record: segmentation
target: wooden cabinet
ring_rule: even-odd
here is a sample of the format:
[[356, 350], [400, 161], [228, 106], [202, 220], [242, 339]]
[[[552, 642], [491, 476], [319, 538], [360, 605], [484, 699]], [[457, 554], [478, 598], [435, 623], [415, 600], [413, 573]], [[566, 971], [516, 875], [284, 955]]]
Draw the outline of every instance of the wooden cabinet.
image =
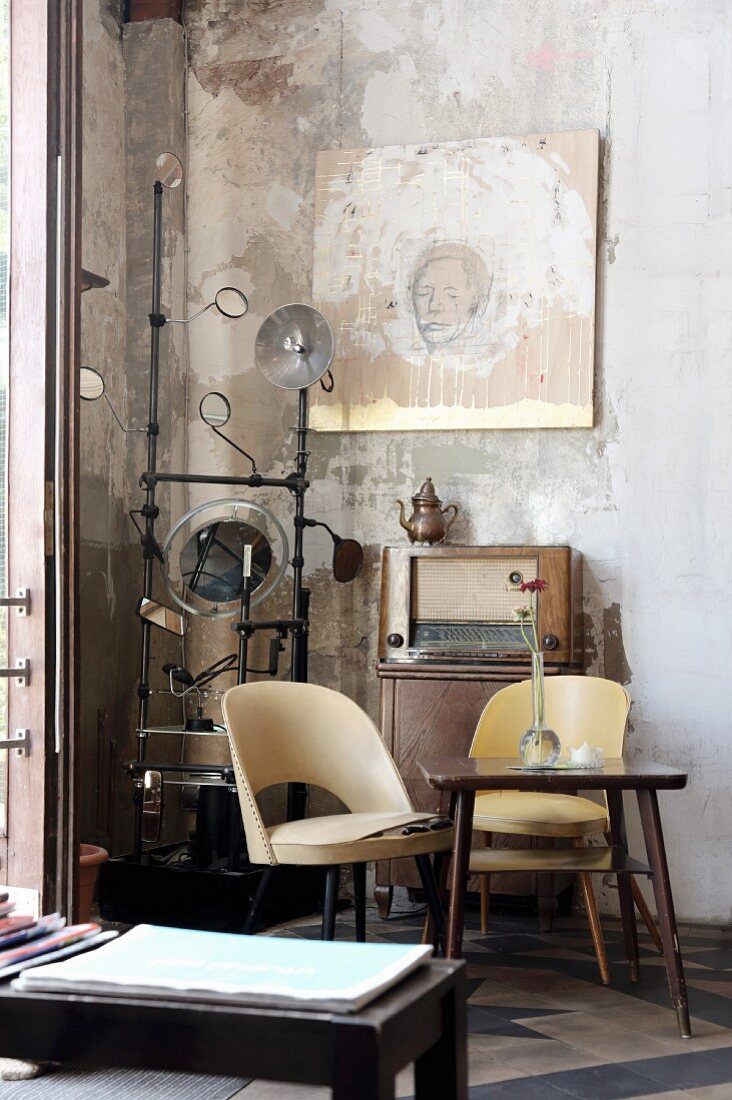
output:
[[[382, 734], [404, 780], [415, 808], [421, 811], [440, 812], [439, 793], [429, 787], [416, 764], [420, 757], [450, 752], [460, 755], [467, 755], [480, 714], [487, 702], [498, 690], [528, 676], [526, 665], [483, 668], [470, 671], [449, 668], [421, 670], [415, 667], [395, 669], [394, 664], [379, 664], [377, 671], [380, 681], [380, 719]], [[389, 915], [393, 885], [419, 887], [419, 878], [411, 860], [394, 860], [377, 863], [375, 896], [382, 916]], [[516, 895], [532, 895], [535, 891], [534, 876], [514, 874], [510, 876], [494, 876], [492, 888], [494, 892]], [[499, 846], [526, 844], [524, 838], [497, 835], [493, 841]], [[477, 832], [473, 837], [476, 844], [483, 843]], [[470, 889], [477, 889], [477, 880], [471, 880]]]
[[[402, 546], [383, 548], [378, 674], [381, 691], [381, 731], [417, 810], [433, 812], [446, 811], [417, 768], [417, 761], [426, 755], [467, 755], [480, 716], [489, 699], [505, 686], [530, 677], [529, 653], [513, 610], [532, 598], [521, 592], [521, 583], [541, 577], [548, 586], [534, 598], [540, 644], [545, 654], [546, 676], [582, 671], [582, 556], [568, 546]], [[420, 884], [411, 860], [377, 862], [375, 894], [382, 917], [388, 914], [394, 885], [416, 887]], [[537, 893], [536, 875], [492, 875], [491, 892], [529, 896]], [[496, 834], [492, 840], [497, 847], [526, 847], [533, 838]], [[542, 876], [540, 897], [547, 898], [547, 876]], [[474, 833], [474, 844], [483, 844], [486, 837]], [[469, 886], [477, 889], [477, 878]]]

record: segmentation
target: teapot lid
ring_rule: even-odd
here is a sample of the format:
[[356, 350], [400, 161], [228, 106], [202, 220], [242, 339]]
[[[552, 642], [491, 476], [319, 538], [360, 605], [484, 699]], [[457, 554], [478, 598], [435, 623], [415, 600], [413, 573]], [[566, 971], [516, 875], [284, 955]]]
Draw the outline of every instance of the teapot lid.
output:
[[438, 497], [431, 478], [429, 476], [420, 487], [418, 491], [412, 498], [413, 502], [441, 503]]

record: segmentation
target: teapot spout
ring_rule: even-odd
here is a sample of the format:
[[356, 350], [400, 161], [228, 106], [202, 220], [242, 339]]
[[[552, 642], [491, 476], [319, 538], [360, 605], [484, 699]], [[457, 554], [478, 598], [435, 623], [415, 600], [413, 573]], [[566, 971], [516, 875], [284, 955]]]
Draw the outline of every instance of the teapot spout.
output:
[[405, 515], [405, 507], [403, 501], [397, 499], [396, 502], [400, 507], [399, 516], [399, 522], [401, 527], [409, 533], [412, 531], [412, 526], [411, 522], [406, 520]]

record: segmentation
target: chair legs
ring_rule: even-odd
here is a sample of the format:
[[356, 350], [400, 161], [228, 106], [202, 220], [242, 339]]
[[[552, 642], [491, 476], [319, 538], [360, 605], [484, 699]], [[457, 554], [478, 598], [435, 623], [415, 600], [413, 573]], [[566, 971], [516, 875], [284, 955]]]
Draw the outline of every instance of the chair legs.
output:
[[[490, 881], [491, 877], [488, 873], [480, 875], [480, 925], [481, 933], [485, 935], [489, 932]], [[486, 847], [491, 847], [492, 843], [492, 834], [488, 832], [484, 834]]]
[[326, 874], [323, 908], [323, 914], [321, 934], [321, 940], [333, 941], [335, 936], [336, 905], [337, 907], [340, 866], [337, 865], [327, 867]]
[[[649, 934], [651, 937], [657, 950], [660, 955], [664, 955], [662, 940], [656, 923], [642, 893], [639, 884], [634, 876], [630, 876], [631, 880], [631, 887], [633, 900], [637, 908]], [[613, 841], [612, 834], [609, 832], [604, 834], [608, 845], [612, 847]]]
[[640, 885], [635, 877], [631, 877], [631, 885], [634, 902], [659, 954], [663, 956], [663, 944], [661, 938], [660, 933], [640, 888]]
[[[590, 928], [594, 949], [596, 955], [602, 983], [606, 985], [610, 984], [610, 973], [598, 910], [592, 882], [592, 877], [589, 873], [585, 872], [578, 875]], [[580, 848], [585, 847], [584, 837], [577, 837], [574, 842], [576, 847]]]
[[254, 934], [257, 930], [263, 909], [279, 867], [265, 866], [245, 921], [243, 930], [244, 934]]
[[[556, 906], [555, 883], [555, 878], [552, 872], [541, 872], [537, 877], [537, 905], [539, 930], [543, 934], [551, 933]], [[556, 846], [554, 838], [550, 836], [537, 836], [536, 841], [536, 846], [541, 849], [551, 849]]]
[[352, 864], [354, 896], [356, 942], [365, 942], [366, 936], [366, 864], [364, 862]]
[[436, 930], [436, 946], [442, 949], [444, 954], [445, 934], [445, 925], [444, 914], [437, 883], [429, 855], [424, 854], [414, 857], [426, 897], [431, 921], [431, 927]]

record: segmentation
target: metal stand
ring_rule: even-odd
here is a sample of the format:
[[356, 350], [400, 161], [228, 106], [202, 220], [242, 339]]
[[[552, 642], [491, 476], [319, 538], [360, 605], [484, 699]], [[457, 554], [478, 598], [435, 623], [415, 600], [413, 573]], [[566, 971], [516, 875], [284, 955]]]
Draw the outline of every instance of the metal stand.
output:
[[[308, 673], [309, 591], [303, 587], [303, 532], [305, 525], [305, 494], [309, 486], [307, 476], [308, 388], [299, 389], [295, 471], [283, 477], [265, 477], [255, 472], [246, 477], [157, 472], [157, 460], [160, 330], [167, 321], [161, 312], [162, 238], [162, 184], [156, 180], [153, 191], [153, 243], [152, 310], [150, 314], [150, 369], [147, 468], [140, 478], [140, 487], [145, 491], [145, 502], [140, 512], [145, 522], [143, 539], [143, 597], [152, 598], [153, 564], [158, 545], [155, 539], [155, 523], [159, 516], [155, 489], [159, 483], [223, 485], [252, 488], [267, 487], [284, 489], [295, 497], [293, 569], [292, 619], [258, 622], [250, 618], [251, 583], [246, 558], [243, 562], [244, 580], [239, 621], [231, 627], [239, 636], [237, 683], [246, 683], [249, 639], [259, 630], [275, 631], [277, 648], [289, 633], [291, 645], [291, 681], [306, 682]], [[134, 818], [133, 858], [138, 863], [142, 856], [143, 777], [147, 738], [150, 664], [150, 622], [143, 620], [138, 691], [139, 711], [136, 760], [132, 763]], [[306, 787], [302, 783], [288, 786], [288, 818], [302, 817], [305, 811]], [[171, 770], [171, 766], [156, 764], [157, 769]]]
[[[161, 318], [160, 314], [162, 249], [162, 201], [163, 187], [161, 181], [156, 181], [153, 190], [153, 247], [152, 306], [149, 318], [151, 331], [150, 342], [150, 370], [147, 436], [148, 442], [147, 466], [154, 473], [157, 463], [157, 440], [159, 429], [157, 418], [159, 383], [159, 353]], [[137, 760], [141, 763], [145, 759], [148, 700], [150, 695], [149, 678], [151, 623], [142, 621], [140, 676], [138, 688], [139, 708], [137, 746]], [[142, 512], [145, 523], [145, 542], [143, 548], [143, 598], [152, 597], [154, 526], [159, 510], [155, 502], [155, 481], [146, 486], [145, 501]], [[141, 785], [135, 785], [134, 837], [133, 848], [135, 859], [140, 860], [142, 851], [142, 830], [143, 794]]]

